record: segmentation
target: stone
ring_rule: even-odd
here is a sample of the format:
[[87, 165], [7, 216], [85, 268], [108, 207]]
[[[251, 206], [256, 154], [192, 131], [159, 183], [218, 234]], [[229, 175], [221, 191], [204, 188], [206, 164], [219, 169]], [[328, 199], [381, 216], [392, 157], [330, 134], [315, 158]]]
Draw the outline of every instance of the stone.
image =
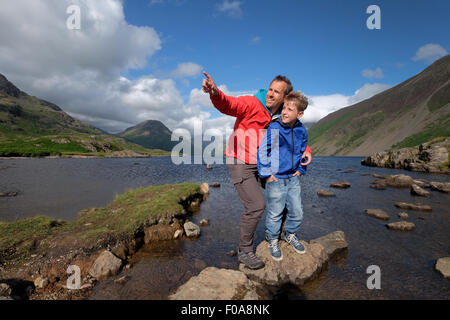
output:
[[212, 182], [211, 187], [215, 188], [219, 188], [221, 185], [222, 184], [215, 182], [217, 183], [213, 183]]
[[430, 186], [432, 190], [435, 190], [446, 193], [450, 193], [450, 182], [443, 182], [445, 183], [439, 182], [430, 182]]
[[125, 244], [121, 244], [112, 250], [112, 253], [119, 258], [123, 260], [127, 260], [128, 253], [128, 249], [126, 245]]
[[5, 283], [0, 283], [0, 296], [10, 296], [11, 294], [12, 289], [11, 289], [9, 285]]
[[391, 187], [402, 188], [410, 188], [414, 183], [414, 181], [410, 176], [402, 174], [398, 174], [400, 175], [392, 175], [387, 177], [386, 180], [386, 184]]
[[175, 293], [168, 297], [171, 300], [263, 300], [271, 298], [266, 289], [260, 284], [248, 279], [244, 273], [240, 271], [227, 269], [219, 269], [215, 267], [208, 267], [200, 272], [200, 274], [191, 278], [184, 284], [177, 289]]
[[233, 257], [237, 255], [237, 252], [234, 250], [230, 250], [232, 251], [228, 251], [226, 254], [231, 257]]
[[349, 182], [341, 181], [343, 182], [339, 182], [331, 184], [330, 187], [338, 188], [342, 188], [345, 189], [350, 187], [351, 186]]
[[201, 195], [205, 195], [209, 194], [209, 187], [208, 183], [204, 182], [206, 183], [202, 183], [200, 186], [199, 192]]
[[377, 180], [378, 181], [376, 181], [370, 185], [370, 189], [371, 188], [378, 190], [386, 190], [387, 186], [386, 182], [385, 181], [384, 179], [382, 182], [381, 182]]
[[80, 288], [80, 290], [88, 290], [93, 288], [93, 285], [90, 283], [89, 283], [82, 285]]
[[308, 243], [300, 239], [306, 250], [305, 254], [299, 254], [293, 249], [291, 245], [282, 240], [279, 244], [283, 254], [283, 260], [279, 261], [275, 261], [270, 255], [269, 249], [267, 241], [260, 242], [256, 250], [256, 254], [265, 264], [264, 268], [256, 270], [249, 269], [244, 264], [240, 264], [239, 270], [245, 273], [249, 279], [270, 286], [280, 286], [291, 283], [299, 286], [317, 277], [326, 266], [328, 262], [328, 256], [324, 247], [318, 243]]
[[450, 279], [450, 257], [445, 257], [443, 258], [439, 258], [436, 263], [435, 268], [438, 271], [442, 274], [445, 278]]
[[174, 234], [173, 239], [177, 239], [181, 237], [183, 233], [183, 230], [179, 229], [177, 229]]
[[184, 228], [186, 236], [189, 237], [198, 237], [200, 234], [200, 227], [197, 225], [189, 221], [184, 224]]
[[411, 190], [410, 191], [412, 195], [422, 196], [425, 197], [429, 197], [430, 195], [431, 194], [427, 191], [423, 189], [417, 185], [416, 184], [412, 184], [411, 186]]
[[47, 278], [39, 277], [34, 280], [34, 284], [37, 289], [43, 289], [49, 285], [49, 279]]
[[365, 212], [367, 215], [381, 220], [389, 220], [390, 217], [389, 216], [386, 212], [380, 209], [366, 209]]
[[345, 235], [343, 231], [337, 231], [310, 241], [311, 244], [315, 243], [319, 243], [324, 247], [329, 259], [331, 259], [338, 253], [347, 249], [348, 245], [346, 241]]
[[130, 277], [128, 276], [123, 276], [119, 278], [114, 280], [114, 283], [118, 284], [123, 285], [129, 281], [130, 279]]
[[203, 227], [205, 226], [209, 226], [210, 222], [210, 220], [208, 219], [202, 219], [201, 221], [200, 219], [199, 225]]
[[414, 230], [416, 226], [415, 225], [414, 223], [406, 221], [400, 221], [398, 222], [390, 223], [386, 225], [389, 229], [403, 231], [410, 231]]
[[387, 176], [379, 174], [372, 174], [372, 176], [378, 179], [386, 179], [387, 177]]
[[352, 173], [355, 171], [351, 169], [347, 169], [349, 170], [345, 170], [344, 173]]
[[103, 280], [110, 276], [114, 276], [119, 272], [122, 265], [122, 260], [113, 255], [111, 252], [104, 250], [95, 261], [89, 271], [89, 275], [99, 280]]
[[432, 209], [429, 205], [414, 204], [403, 202], [398, 202], [394, 204], [396, 205], [395, 206], [401, 209], [409, 210], [424, 211], [432, 211]]
[[209, 171], [210, 170], [212, 169], [212, 166], [209, 164], [207, 164], [206, 167]]
[[400, 218], [405, 220], [409, 218], [409, 217], [408, 213], [404, 212], [399, 213], [398, 215]]
[[414, 184], [415, 184], [422, 188], [430, 188], [430, 183], [427, 181], [423, 179], [416, 179], [418, 180], [414, 180]]
[[333, 197], [336, 195], [333, 192], [325, 190], [318, 190], [317, 193], [318, 196], [323, 197]]

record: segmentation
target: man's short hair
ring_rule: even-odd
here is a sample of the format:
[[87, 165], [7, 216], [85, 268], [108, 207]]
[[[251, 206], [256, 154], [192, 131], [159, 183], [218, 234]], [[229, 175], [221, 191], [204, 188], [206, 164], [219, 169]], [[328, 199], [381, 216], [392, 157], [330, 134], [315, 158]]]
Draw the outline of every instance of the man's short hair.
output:
[[285, 95], [287, 95], [291, 92], [293, 91], [293, 87], [290, 80], [286, 77], [281, 75], [279, 75], [275, 77], [270, 84], [271, 84], [276, 81], [278, 81], [285, 82], [287, 85], [285, 93]]
[[294, 92], [290, 92], [285, 98], [285, 102], [288, 101], [294, 101], [297, 107], [298, 112], [302, 112], [305, 111], [308, 105], [308, 98], [302, 93], [298, 91], [292, 91]]

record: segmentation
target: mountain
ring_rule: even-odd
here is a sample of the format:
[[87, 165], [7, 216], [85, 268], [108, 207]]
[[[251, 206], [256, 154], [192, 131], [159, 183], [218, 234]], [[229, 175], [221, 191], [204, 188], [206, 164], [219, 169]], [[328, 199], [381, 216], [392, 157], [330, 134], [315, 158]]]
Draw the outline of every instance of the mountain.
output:
[[117, 135], [135, 143], [150, 149], [159, 149], [167, 151], [171, 151], [174, 146], [179, 143], [176, 141], [172, 143], [171, 138], [172, 133], [162, 122], [154, 120], [149, 120], [141, 123], [133, 127], [128, 128], [124, 132], [117, 134]]
[[368, 99], [330, 114], [311, 127], [308, 132], [310, 145], [315, 155], [325, 155], [366, 156], [375, 152], [380, 152], [391, 148], [395, 149], [416, 146], [437, 137], [450, 137], [450, 54], [437, 61], [415, 76], [399, 84]]
[[15, 156], [71, 156], [75, 155], [116, 156], [140, 153], [146, 155], [150, 155], [152, 151], [115, 136], [110, 135], [103, 131], [71, 117], [58, 106], [50, 102], [29, 95], [19, 89], [0, 73], [0, 156], [8, 157]]

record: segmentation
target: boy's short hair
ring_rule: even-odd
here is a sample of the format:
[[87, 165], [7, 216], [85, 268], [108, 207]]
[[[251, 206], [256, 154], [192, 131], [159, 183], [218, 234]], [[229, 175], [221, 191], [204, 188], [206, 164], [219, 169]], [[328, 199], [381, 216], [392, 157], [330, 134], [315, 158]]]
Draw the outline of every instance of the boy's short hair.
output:
[[285, 98], [285, 101], [294, 101], [297, 107], [298, 112], [302, 112], [306, 110], [308, 105], [308, 98], [302, 93], [298, 91], [292, 91], [294, 92], [290, 92]]

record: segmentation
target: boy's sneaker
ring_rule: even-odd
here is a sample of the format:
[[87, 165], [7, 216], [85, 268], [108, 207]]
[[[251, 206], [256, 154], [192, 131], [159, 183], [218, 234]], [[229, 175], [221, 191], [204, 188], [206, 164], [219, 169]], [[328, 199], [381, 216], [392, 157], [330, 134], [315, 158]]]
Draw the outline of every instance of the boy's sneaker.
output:
[[274, 239], [274, 240], [269, 241], [269, 245], [270, 253], [273, 259], [277, 261], [281, 261], [283, 258], [283, 256], [280, 248], [278, 243], [278, 239]]
[[292, 246], [296, 252], [300, 254], [304, 254], [306, 251], [305, 247], [303, 246], [297, 238], [295, 234], [290, 234], [286, 235], [285, 233], [282, 233], [282, 238]]
[[242, 263], [252, 270], [255, 270], [263, 268], [265, 266], [264, 262], [259, 259], [255, 254], [254, 252], [245, 253], [238, 250], [238, 260], [241, 264]]

